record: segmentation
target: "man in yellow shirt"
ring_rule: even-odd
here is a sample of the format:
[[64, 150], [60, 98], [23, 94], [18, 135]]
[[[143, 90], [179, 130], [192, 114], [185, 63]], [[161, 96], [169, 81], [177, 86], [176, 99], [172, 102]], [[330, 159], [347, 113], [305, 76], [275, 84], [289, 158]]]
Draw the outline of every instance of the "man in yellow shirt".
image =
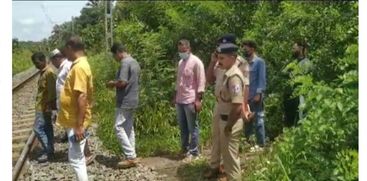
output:
[[56, 80], [56, 75], [51, 67], [47, 65], [46, 57], [43, 53], [37, 52], [32, 55], [31, 59], [36, 68], [40, 70], [40, 76], [38, 82], [38, 90], [36, 98], [36, 117], [34, 126], [34, 130], [37, 137], [43, 148], [42, 154], [36, 159], [40, 162], [45, 162], [52, 158], [54, 153], [53, 127], [51, 117], [51, 111], [56, 108], [56, 90], [55, 86]]
[[68, 155], [70, 163], [76, 174], [78, 181], [84, 181], [88, 180], [86, 165], [86, 160], [84, 154], [83, 154], [86, 141], [88, 135], [85, 129], [89, 126], [91, 118], [91, 107], [93, 88], [92, 75], [88, 61], [84, 51], [84, 45], [79, 37], [72, 37], [65, 43], [65, 52], [68, 59], [73, 62], [71, 68], [65, 81], [64, 88], [61, 92], [60, 97], [60, 106], [61, 108], [57, 120], [58, 124], [66, 128], [68, 137], [69, 147]]

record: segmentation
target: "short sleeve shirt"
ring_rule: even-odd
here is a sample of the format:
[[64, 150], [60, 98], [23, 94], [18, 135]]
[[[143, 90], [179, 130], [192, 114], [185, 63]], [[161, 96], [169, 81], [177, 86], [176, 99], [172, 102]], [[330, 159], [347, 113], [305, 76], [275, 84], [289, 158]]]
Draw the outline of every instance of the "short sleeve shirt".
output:
[[78, 107], [77, 96], [77, 92], [81, 92], [86, 94], [87, 98], [87, 105], [85, 117], [84, 121], [83, 126], [86, 127], [90, 124], [91, 118], [91, 107], [93, 90], [93, 86], [92, 73], [88, 62], [86, 57], [81, 57], [76, 60], [73, 63], [65, 81], [64, 88], [61, 92], [60, 97], [60, 103], [61, 109], [60, 109], [57, 122], [62, 126], [68, 128], [72, 128], [76, 126], [77, 122], [77, 113]]
[[224, 79], [220, 92], [220, 99], [219, 104], [221, 104], [223, 108], [221, 111], [221, 114], [229, 114], [231, 108], [231, 104], [242, 104], [244, 100], [244, 95], [243, 91], [244, 85], [244, 78], [241, 71], [240, 70], [237, 65], [233, 65], [229, 70], [225, 72]]
[[139, 77], [141, 69], [138, 63], [134, 58], [130, 57], [127, 57], [122, 60], [121, 61], [121, 66], [116, 76], [116, 80], [121, 80], [128, 83], [127, 84], [124, 88], [116, 88], [116, 107], [119, 108], [136, 108], [138, 107], [139, 97]]

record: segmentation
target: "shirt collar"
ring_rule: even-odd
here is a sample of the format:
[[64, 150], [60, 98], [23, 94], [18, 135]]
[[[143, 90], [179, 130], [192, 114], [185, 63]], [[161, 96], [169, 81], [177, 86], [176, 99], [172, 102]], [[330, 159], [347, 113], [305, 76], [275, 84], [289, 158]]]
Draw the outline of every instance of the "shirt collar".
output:
[[303, 60], [307, 58], [305, 57], [299, 57], [297, 58], [298, 62], [304, 61]]
[[65, 58], [61, 64], [60, 63], [60, 68], [58, 69], [60, 69], [67, 63], [65, 62], [69, 60], [66, 59]]
[[236, 67], [237, 69], [237, 67], [236, 63], [232, 65], [232, 67], [225, 72], [226, 77], [228, 77], [232, 75], [235, 70]]
[[73, 62], [73, 66], [74, 65], [80, 62], [81, 61], [86, 59], [86, 56], [83, 56], [78, 58]]
[[46, 65], [41, 71], [42, 73], [47, 70], [48, 67], [47, 63]]
[[257, 57], [257, 55], [255, 53], [253, 57], [251, 60], [248, 60], [249, 63], [253, 63], [254, 61]]
[[132, 56], [128, 55], [127, 56], [121, 59], [120, 62], [130, 58]]

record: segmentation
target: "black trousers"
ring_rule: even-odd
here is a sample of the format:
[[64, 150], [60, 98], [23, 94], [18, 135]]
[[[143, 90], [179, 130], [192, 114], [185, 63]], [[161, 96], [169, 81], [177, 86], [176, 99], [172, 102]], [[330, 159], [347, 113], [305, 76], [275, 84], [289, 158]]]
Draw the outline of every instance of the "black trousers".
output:
[[299, 97], [291, 98], [290, 94], [289, 96], [284, 97], [283, 105], [284, 109], [284, 124], [287, 128], [288, 127], [296, 126], [299, 120], [299, 108], [298, 110], [299, 102]]

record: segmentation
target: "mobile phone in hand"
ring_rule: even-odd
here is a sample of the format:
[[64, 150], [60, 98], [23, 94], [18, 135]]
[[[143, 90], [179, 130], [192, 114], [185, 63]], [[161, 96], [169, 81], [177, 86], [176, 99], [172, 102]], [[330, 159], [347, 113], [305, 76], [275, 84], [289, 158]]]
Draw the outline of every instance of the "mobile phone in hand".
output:
[[[69, 137], [70, 140], [74, 143], [80, 142], [79, 141], [78, 142], [74, 133], [73, 135]], [[83, 134], [84, 139], [88, 138], [90, 136], [89, 132], [85, 131], [84, 132], [84, 136]]]

